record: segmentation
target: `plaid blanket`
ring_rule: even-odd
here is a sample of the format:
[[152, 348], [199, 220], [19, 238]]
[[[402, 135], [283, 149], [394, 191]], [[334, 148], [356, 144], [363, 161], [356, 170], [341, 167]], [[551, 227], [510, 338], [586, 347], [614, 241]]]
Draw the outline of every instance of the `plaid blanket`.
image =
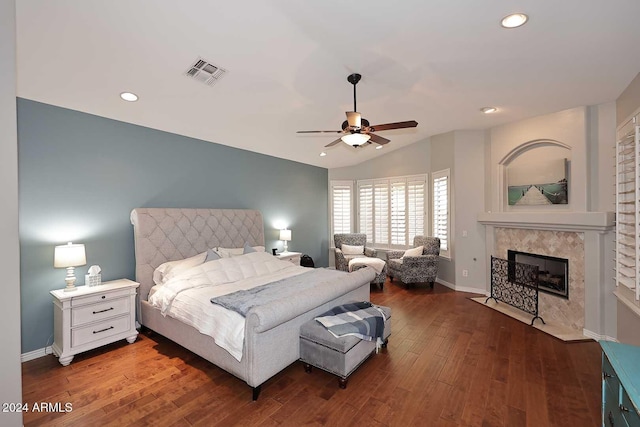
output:
[[383, 311], [378, 307], [368, 302], [360, 302], [341, 305], [336, 307], [316, 318], [315, 320], [322, 324], [331, 334], [338, 338], [343, 336], [352, 335], [364, 340], [371, 341], [376, 341], [376, 349], [378, 350], [383, 341], [384, 326], [385, 318]]

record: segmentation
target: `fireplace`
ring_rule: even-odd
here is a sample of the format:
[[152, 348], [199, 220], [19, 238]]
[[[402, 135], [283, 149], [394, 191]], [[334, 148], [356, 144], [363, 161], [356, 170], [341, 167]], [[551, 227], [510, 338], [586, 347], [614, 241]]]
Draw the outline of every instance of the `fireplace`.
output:
[[567, 299], [569, 290], [568, 282], [569, 276], [567, 259], [517, 251], [512, 250], [508, 250], [508, 260], [538, 266], [539, 270], [538, 278], [539, 282], [539, 291], [544, 292]]

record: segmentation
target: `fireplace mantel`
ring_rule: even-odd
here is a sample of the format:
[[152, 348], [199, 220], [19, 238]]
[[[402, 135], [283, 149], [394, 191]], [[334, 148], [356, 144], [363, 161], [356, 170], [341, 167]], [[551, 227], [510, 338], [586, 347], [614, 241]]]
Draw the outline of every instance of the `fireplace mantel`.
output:
[[606, 232], [614, 230], [615, 212], [547, 212], [487, 212], [479, 213], [477, 218], [479, 222], [483, 224], [497, 227], [534, 229], [577, 232], [586, 231], [591, 231]]

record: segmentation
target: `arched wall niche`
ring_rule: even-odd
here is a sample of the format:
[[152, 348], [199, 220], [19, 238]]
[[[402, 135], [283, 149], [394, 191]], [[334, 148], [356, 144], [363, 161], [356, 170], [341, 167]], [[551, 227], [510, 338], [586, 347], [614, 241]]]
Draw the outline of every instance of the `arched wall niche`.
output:
[[516, 147], [504, 156], [502, 160], [498, 164], [506, 167], [513, 161], [525, 153], [532, 150], [544, 147], [557, 147], [562, 148], [568, 150], [569, 155], [571, 151], [571, 146], [562, 142], [550, 139], [536, 139], [524, 143]]
[[500, 211], [520, 211], [525, 210], [529, 211], [546, 210], [568, 210], [571, 202], [571, 188], [568, 189], [569, 193], [569, 203], [556, 205], [539, 205], [517, 206], [508, 204], [508, 167], [517, 167], [525, 164], [534, 165], [538, 164], [542, 165], [546, 160], [561, 159], [567, 159], [567, 168], [566, 177], [569, 182], [569, 187], [571, 187], [571, 157], [572, 147], [569, 145], [560, 141], [551, 139], [536, 139], [522, 143], [508, 152], [498, 163], [498, 191], [500, 195]]

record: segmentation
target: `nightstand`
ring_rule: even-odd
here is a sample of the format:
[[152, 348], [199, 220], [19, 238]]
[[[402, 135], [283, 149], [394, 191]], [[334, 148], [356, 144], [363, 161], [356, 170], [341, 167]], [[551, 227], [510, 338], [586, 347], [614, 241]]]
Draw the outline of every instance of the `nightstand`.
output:
[[283, 252], [281, 253], [276, 255], [277, 258], [284, 261], [288, 261], [294, 264], [299, 266], [302, 254], [303, 253], [293, 252]]
[[131, 343], [136, 340], [137, 334], [135, 319], [136, 294], [139, 283], [126, 279], [120, 279], [104, 283], [100, 285], [91, 287], [85, 286], [78, 287], [76, 291], [66, 293], [63, 289], [50, 291], [53, 297], [54, 311], [54, 342], [52, 346], [53, 353], [59, 358], [59, 362], [64, 366], [70, 364], [76, 354], [124, 339]]

